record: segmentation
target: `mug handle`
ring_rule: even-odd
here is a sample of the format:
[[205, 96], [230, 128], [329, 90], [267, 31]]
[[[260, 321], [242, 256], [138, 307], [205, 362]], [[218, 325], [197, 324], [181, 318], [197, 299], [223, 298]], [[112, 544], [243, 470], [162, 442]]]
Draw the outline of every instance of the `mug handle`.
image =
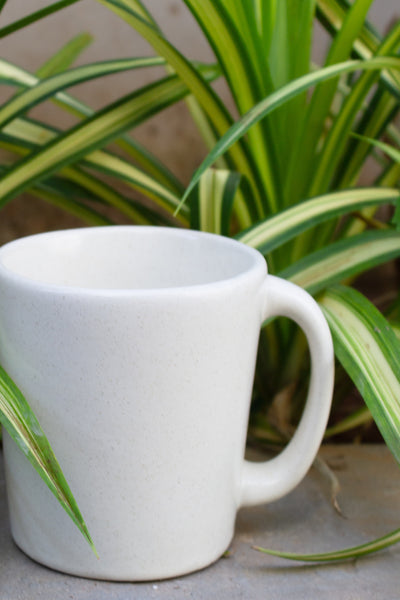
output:
[[263, 304], [262, 321], [274, 316], [283, 316], [291, 318], [303, 329], [309, 345], [311, 360], [311, 374], [308, 395], [300, 422], [292, 439], [279, 455], [268, 461], [260, 463], [244, 460], [242, 473], [240, 507], [250, 506], [273, 501], [283, 496], [293, 489], [303, 478], [311, 466], [317, 453], [324, 434], [329, 415], [332, 395], [334, 375], [334, 356], [332, 340], [329, 328], [321, 310], [312, 297], [300, 287], [280, 278], [268, 274], [261, 291]]

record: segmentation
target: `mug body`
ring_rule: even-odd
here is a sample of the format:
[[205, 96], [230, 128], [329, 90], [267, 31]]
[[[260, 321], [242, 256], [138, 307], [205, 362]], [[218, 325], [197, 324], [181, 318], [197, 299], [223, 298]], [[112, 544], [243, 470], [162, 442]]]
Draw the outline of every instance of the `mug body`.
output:
[[266, 263], [259, 253], [228, 238], [197, 232], [155, 227], [117, 226], [48, 233], [17, 240], [0, 249], [0, 363], [17, 384], [35, 412], [61, 466], [85, 520], [100, 557], [96, 558], [72, 521], [11, 439], [4, 434], [4, 457], [12, 534], [18, 546], [34, 559], [50, 567], [76, 575], [114, 580], [150, 580], [180, 575], [209, 565], [225, 551], [231, 540], [240, 499], [240, 483], [261, 316], [260, 289], [266, 277]]

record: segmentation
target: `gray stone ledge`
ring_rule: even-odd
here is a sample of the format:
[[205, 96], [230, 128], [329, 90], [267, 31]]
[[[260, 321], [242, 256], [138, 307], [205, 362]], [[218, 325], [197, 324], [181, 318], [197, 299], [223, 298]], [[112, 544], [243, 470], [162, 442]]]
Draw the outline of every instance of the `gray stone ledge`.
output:
[[8, 525], [2, 465], [0, 465], [0, 600], [119, 600], [140, 599], [247, 600], [257, 599], [280, 600], [309, 600], [324, 598], [339, 600], [398, 600], [400, 596], [400, 544], [391, 548], [358, 560], [339, 564], [317, 565], [293, 563], [256, 552], [251, 546], [257, 545], [296, 552], [323, 552], [360, 544], [400, 527], [400, 475], [398, 467], [385, 446], [355, 446], [327, 446], [322, 449], [321, 455], [333, 469], [341, 483], [340, 503], [344, 516], [339, 516], [330, 503], [328, 484], [320, 474], [313, 468], [303, 483], [284, 499], [265, 506], [239, 511], [236, 533], [229, 555], [203, 571], [173, 580], [141, 584], [99, 582], [63, 575], [36, 564], [16, 548], [11, 539]]

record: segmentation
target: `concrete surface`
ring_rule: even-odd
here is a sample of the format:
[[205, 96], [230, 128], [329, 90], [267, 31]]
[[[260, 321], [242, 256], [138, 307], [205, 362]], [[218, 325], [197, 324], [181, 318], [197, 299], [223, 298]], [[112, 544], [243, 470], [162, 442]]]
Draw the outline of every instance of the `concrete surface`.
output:
[[391, 548], [355, 561], [324, 565], [294, 563], [258, 553], [252, 548], [254, 544], [297, 552], [318, 552], [335, 550], [369, 541], [400, 526], [400, 475], [398, 467], [384, 446], [327, 446], [322, 451], [322, 456], [331, 467], [341, 483], [340, 504], [344, 516], [339, 516], [330, 503], [328, 483], [321, 474], [313, 469], [302, 484], [286, 498], [266, 506], [242, 510], [238, 515], [236, 535], [232, 543], [229, 556], [201, 572], [173, 580], [143, 584], [109, 583], [82, 579], [63, 575], [38, 565], [23, 555], [12, 542], [8, 526], [3, 473], [0, 469], [0, 600], [145, 600], [166, 598], [170, 599], [219, 600], [227, 599], [310, 600], [322, 598], [332, 598], [336, 600], [398, 600], [400, 596], [400, 544]]

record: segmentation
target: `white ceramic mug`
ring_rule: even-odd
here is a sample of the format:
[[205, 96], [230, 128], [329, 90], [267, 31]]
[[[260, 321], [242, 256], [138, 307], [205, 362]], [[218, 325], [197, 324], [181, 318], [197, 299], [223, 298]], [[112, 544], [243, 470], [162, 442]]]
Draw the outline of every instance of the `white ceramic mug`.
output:
[[[4, 452], [12, 534], [18, 546], [36, 560], [58, 570], [82, 576], [114, 580], [147, 580], [178, 576], [204, 567], [219, 558], [231, 543], [237, 508], [275, 500], [289, 492], [304, 477], [316, 454], [328, 419], [333, 381], [333, 352], [329, 329], [317, 304], [305, 291], [267, 273], [265, 260], [259, 252], [231, 239], [193, 231], [153, 227], [118, 226], [80, 229], [35, 235], [9, 243], [0, 249], [0, 362], [26, 396], [41, 422], [79, 505], [100, 556], [96, 558], [66, 513], [10, 438], [4, 435]], [[248, 416], [260, 326], [267, 318], [277, 315], [292, 317], [303, 329], [308, 339], [312, 364], [310, 389], [302, 420], [293, 439], [280, 455], [263, 464], [244, 461]]]

